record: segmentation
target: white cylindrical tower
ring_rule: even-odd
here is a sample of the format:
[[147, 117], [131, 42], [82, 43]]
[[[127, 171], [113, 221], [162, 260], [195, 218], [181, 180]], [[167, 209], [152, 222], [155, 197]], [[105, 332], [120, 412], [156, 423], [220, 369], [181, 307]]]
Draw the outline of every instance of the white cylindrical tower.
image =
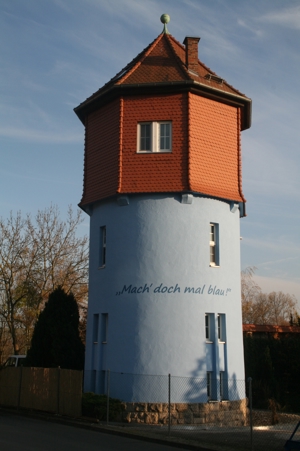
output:
[[[165, 195], [133, 195], [101, 203], [94, 208], [91, 214], [90, 287], [90, 299], [96, 300], [89, 308], [89, 322], [87, 343], [93, 342], [93, 346], [87, 348], [87, 363], [97, 369], [93, 376], [100, 382], [105, 370], [110, 369], [112, 373], [128, 373], [136, 375], [134, 383], [137, 387], [128, 387], [117, 380], [111, 388], [113, 395], [127, 401], [139, 400], [158, 401], [157, 384], [142, 384], [143, 375], [168, 375], [205, 379], [209, 371], [215, 381], [223, 371], [226, 380], [244, 379], [242, 341], [237, 339], [241, 334], [242, 321], [240, 304], [239, 225], [239, 210], [236, 205], [228, 202], [191, 195]], [[207, 399], [206, 386], [196, 395], [188, 390], [188, 384], [185, 380], [186, 388], [178, 391], [174, 402], [199, 402]], [[103, 244], [106, 250], [105, 261], [99, 262], [103, 251]], [[92, 341], [95, 334], [102, 338]], [[106, 237], [104, 244], [102, 240], [104, 229]], [[213, 246], [214, 263], [210, 254]], [[211, 234], [212, 227], [214, 231], [213, 241]], [[235, 387], [235, 396], [239, 396]]]

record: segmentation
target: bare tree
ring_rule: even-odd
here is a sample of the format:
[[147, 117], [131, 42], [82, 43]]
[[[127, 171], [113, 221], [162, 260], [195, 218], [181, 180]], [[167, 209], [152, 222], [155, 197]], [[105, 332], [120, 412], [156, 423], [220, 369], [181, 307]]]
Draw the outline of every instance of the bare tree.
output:
[[291, 317], [297, 315], [296, 310], [297, 301], [294, 296], [280, 292], [263, 293], [260, 288], [256, 283], [254, 279], [256, 267], [250, 267], [243, 271], [241, 275], [241, 289], [243, 322], [247, 324], [261, 324], [284, 325], [288, 325]]
[[244, 317], [245, 319], [244, 323], [259, 324], [271, 324], [269, 321], [269, 315], [270, 313], [269, 304], [267, 300], [268, 295], [264, 293], [261, 292], [260, 291], [252, 301], [251, 304], [251, 308], [247, 313], [249, 314]]
[[291, 326], [295, 326], [300, 327], [300, 317], [298, 313], [299, 312], [295, 312], [295, 314], [291, 314], [290, 316], [289, 323]]
[[254, 305], [256, 301], [257, 296], [261, 294], [261, 289], [255, 282], [253, 277], [255, 273], [256, 267], [248, 267], [241, 272], [241, 293], [242, 307], [243, 323], [252, 323]]
[[[11, 215], [7, 221], [0, 220], [0, 273], [1, 295], [1, 309], [0, 313], [5, 322], [11, 337], [14, 351], [18, 352], [17, 335], [17, 329], [19, 325], [17, 318], [18, 314], [17, 312], [19, 304], [26, 299], [26, 285], [30, 283], [33, 263], [36, 257], [36, 252], [35, 247], [27, 227], [27, 218], [23, 220], [19, 212], [15, 218]], [[20, 289], [23, 285], [24, 289]]]
[[283, 293], [281, 292], [272, 292], [268, 294], [268, 302], [270, 314], [269, 317], [269, 323], [276, 325], [288, 325], [291, 315], [296, 315], [296, 308], [297, 302], [296, 298], [292, 295]]
[[11, 214], [6, 221], [0, 218], [0, 317], [9, 331], [14, 352], [16, 352], [30, 340], [33, 325], [41, 308], [51, 292], [59, 285], [68, 293], [72, 291], [82, 306], [86, 307], [88, 284], [88, 236], [77, 237], [77, 229], [82, 220], [80, 210], [75, 216], [69, 207], [66, 222], [60, 219], [57, 207], [51, 206], [46, 209], [38, 212], [34, 220], [28, 215], [23, 219], [20, 212], [15, 217]]
[[88, 261], [88, 240], [87, 236], [79, 238], [76, 234], [78, 226], [82, 221], [82, 217], [79, 209], [75, 217], [71, 207], [69, 207], [66, 221], [60, 221], [57, 207], [52, 206], [44, 211], [38, 211], [33, 226], [31, 223], [31, 236], [37, 250], [37, 258], [33, 266], [34, 282], [43, 300], [46, 301], [50, 293], [58, 286], [62, 288], [68, 293], [73, 292], [78, 302], [82, 302], [86, 299], [87, 295]]

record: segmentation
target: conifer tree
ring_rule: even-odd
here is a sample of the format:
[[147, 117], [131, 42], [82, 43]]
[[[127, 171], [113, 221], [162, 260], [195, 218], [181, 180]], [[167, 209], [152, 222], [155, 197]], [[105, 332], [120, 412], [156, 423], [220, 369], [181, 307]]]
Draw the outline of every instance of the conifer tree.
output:
[[42, 367], [46, 368], [59, 367], [69, 369], [82, 370], [84, 363], [84, 346], [80, 338], [79, 331], [79, 316], [77, 303], [72, 293], [67, 294], [60, 286], [51, 293], [43, 311], [40, 314], [36, 323], [33, 334], [30, 348], [25, 363], [26, 366]]

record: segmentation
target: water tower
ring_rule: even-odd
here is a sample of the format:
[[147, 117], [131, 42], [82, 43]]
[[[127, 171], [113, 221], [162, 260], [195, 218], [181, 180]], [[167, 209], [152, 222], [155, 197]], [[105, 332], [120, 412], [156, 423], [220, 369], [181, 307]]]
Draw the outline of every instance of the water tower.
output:
[[233, 400], [245, 398], [244, 390], [231, 382], [244, 379], [240, 277], [240, 217], [245, 216], [245, 200], [242, 190], [241, 145], [241, 131], [251, 127], [251, 100], [205, 66], [198, 58], [198, 37], [187, 36], [181, 45], [167, 30], [168, 15], [163, 15], [164, 31], [111, 80], [77, 107], [75, 111], [85, 128], [84, 187], [80, 206], [90, 217], [89, 301], [86, 346], [85, 391], [104, 392], [107, 370], [114, 374], [123, 374], [122, 382], [111, 383], [111, 396], [130, 402], [136, 401], [159, 402], [158, 384], [145, 383], [146, 375], [169, 375], [190, 378], [191, 386], [195, 377], [206, 382], [198, 390], [177, 390], [175, 382], [172, 402], [204, 402], [223, 399]]

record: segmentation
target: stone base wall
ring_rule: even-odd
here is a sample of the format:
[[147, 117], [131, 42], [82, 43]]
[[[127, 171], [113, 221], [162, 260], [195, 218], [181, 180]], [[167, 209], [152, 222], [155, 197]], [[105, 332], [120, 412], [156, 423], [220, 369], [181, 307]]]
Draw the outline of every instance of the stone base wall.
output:
[[[202, 403], [172, 403], [170, 406], [171, 410], [170, 414], [171, 424], [192, 424], [196, 425], [207, 424], [212, 424], [222, 426], [243, 426], [247, 424], [248, 418], [247, 399], [235, 401], [226, 401]], [[123, 422], [132, 423], [159, 424], [168, 424], [169, 420], [169, 405], [166, 403], [124, 403], [124, 409], [122, 417]]]

